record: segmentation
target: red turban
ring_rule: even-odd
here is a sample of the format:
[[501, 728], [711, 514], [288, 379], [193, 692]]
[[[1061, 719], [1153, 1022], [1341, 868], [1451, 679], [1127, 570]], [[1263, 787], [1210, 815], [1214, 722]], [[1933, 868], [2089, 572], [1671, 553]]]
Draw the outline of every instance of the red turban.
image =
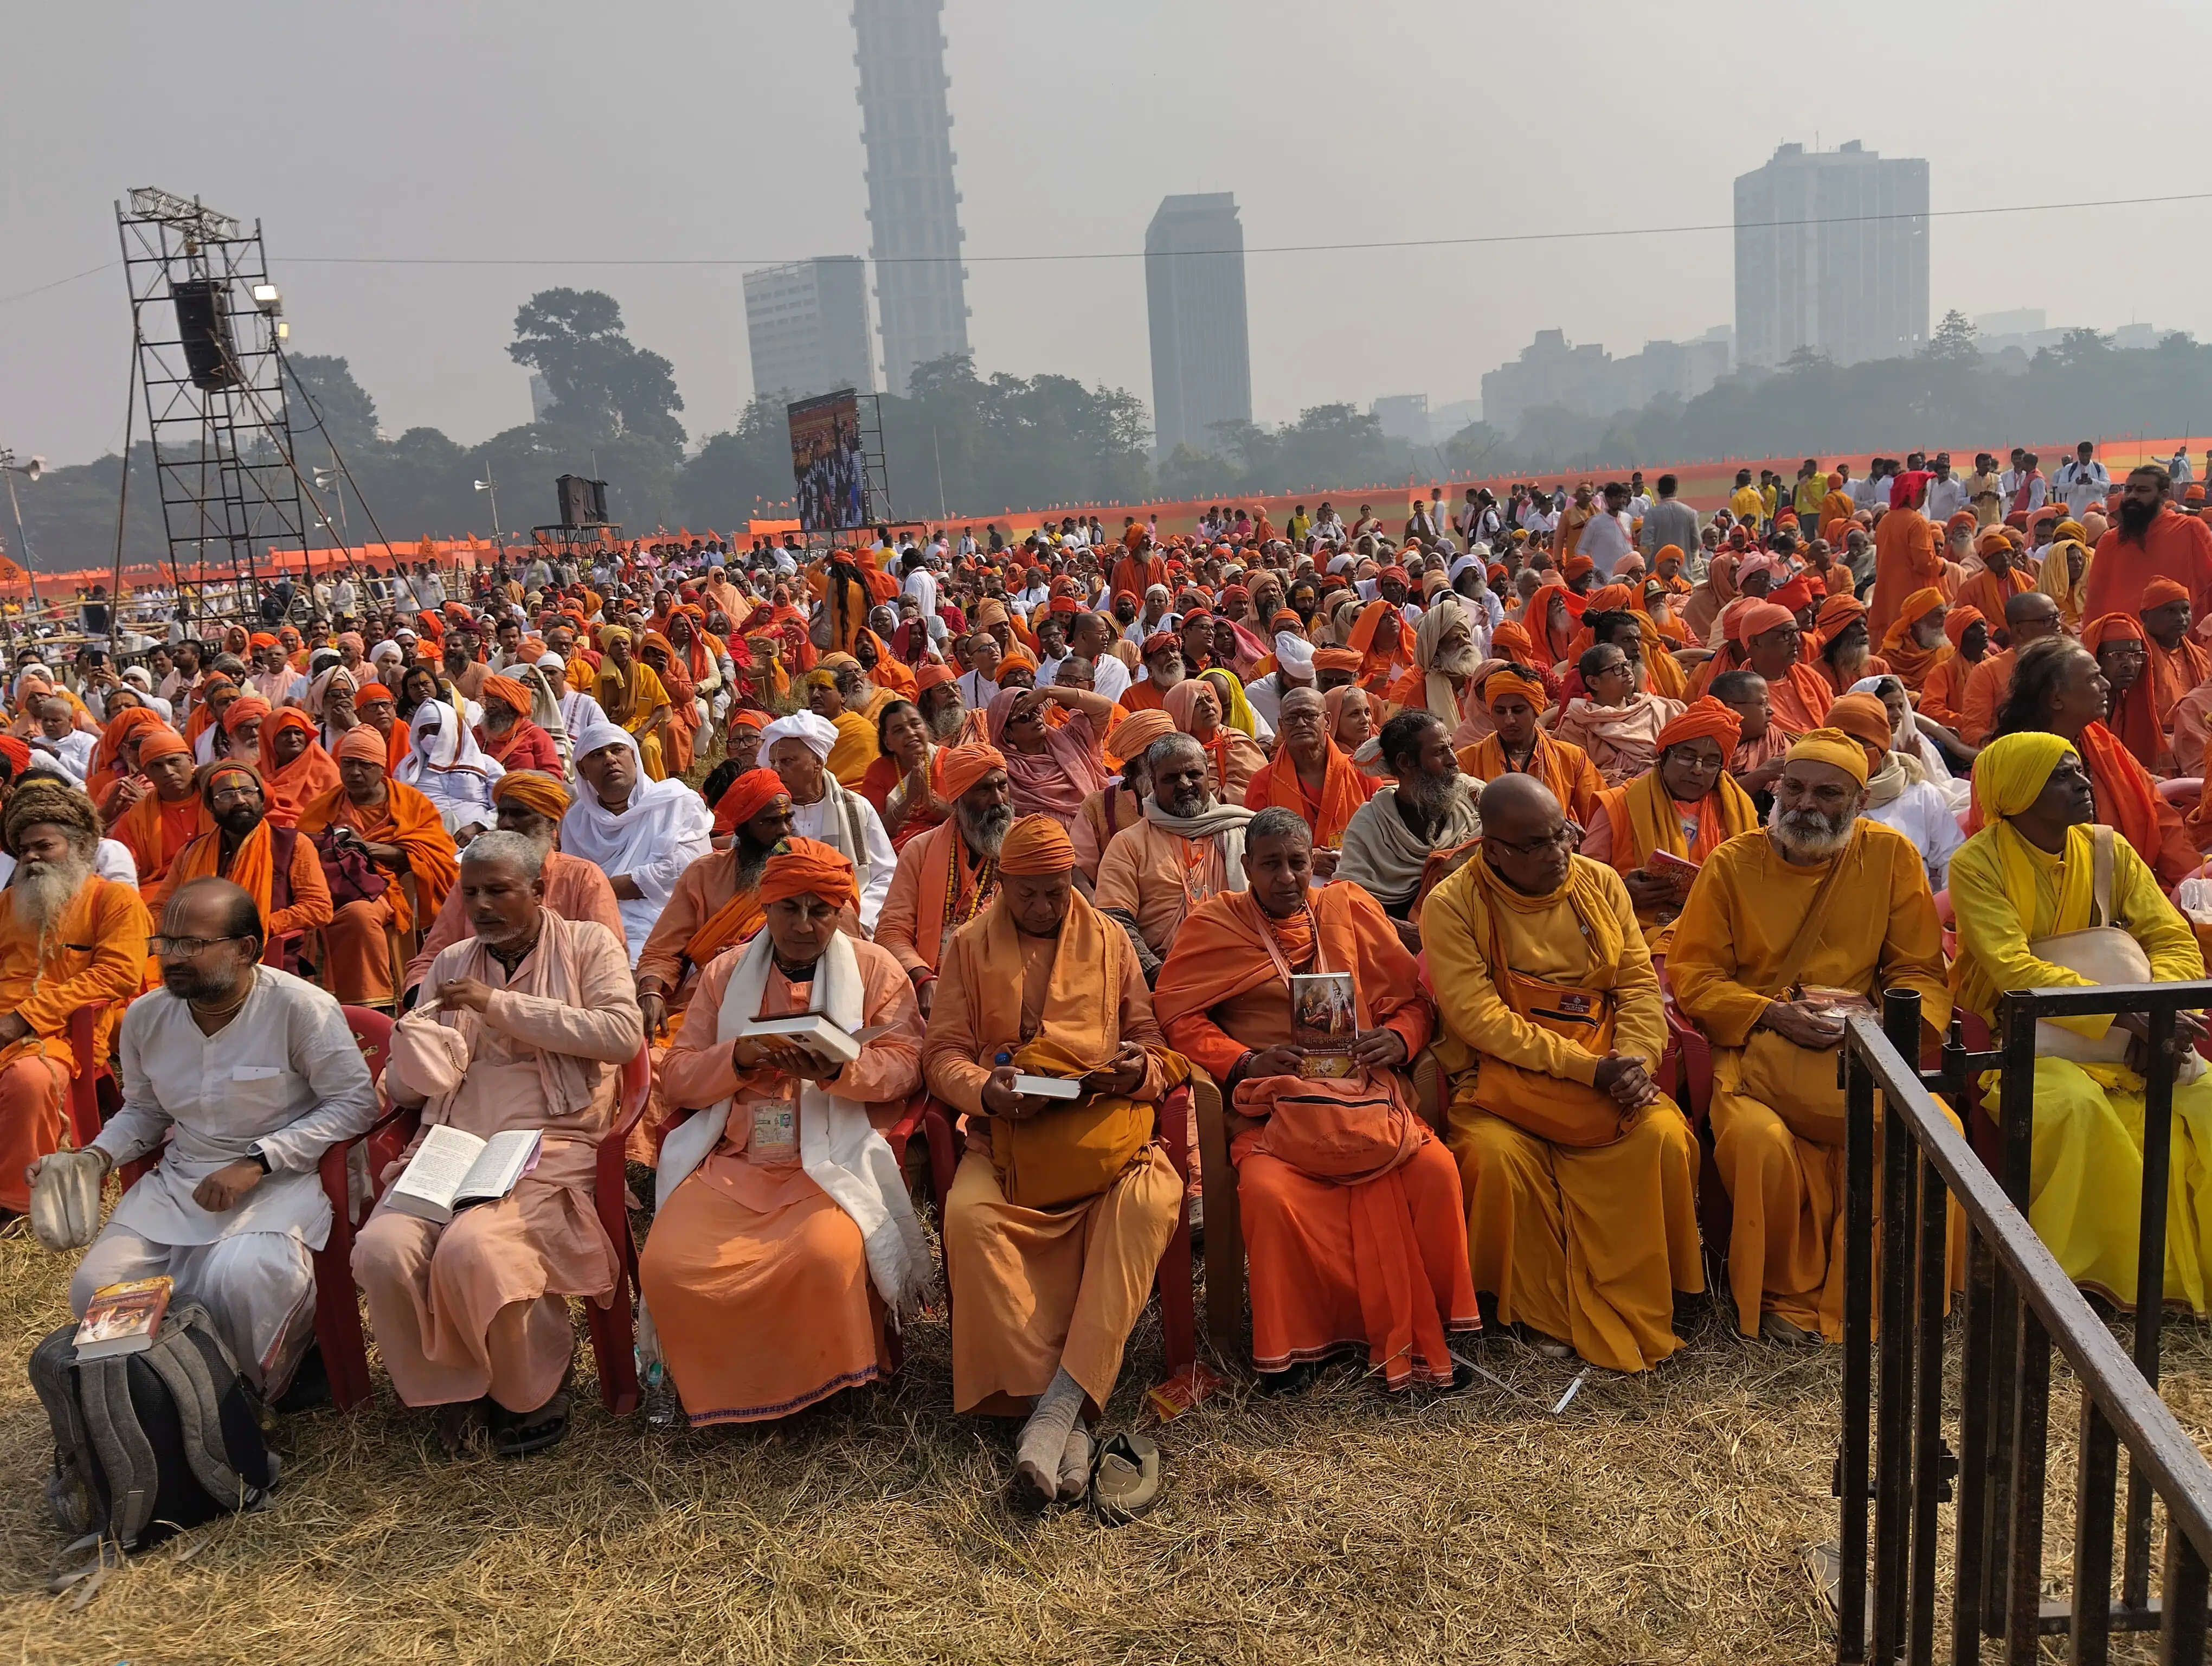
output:
[[1729, 629], [1730, 638], [1740, 644], [1747, 644], [1754, 636], [1795, 622], [1794, 615], [1786, 608], [1766, 600], [1744, 599], [1744, 604]]
[[1053, 817], [1039, 814], [1017, 819], [1006, 835], [1000, 851], [999, 867], [1002, 874], [1018, 876], [1040, 876], [1067, 872], [1076, 866], [1075, 850], [1065, 826]]
[[1140, 648], [1140, 656], [1148, 659], [1155, 654], [1168, 648], [1180, 648], [1180, 640], [1175, 633], [1165, 630], [1154, 631], [1145, 638]]
[[835, 848], [817, 841], [794, 836], [781, 842], [766, 861], [757, 892], [762, 905], [811, 893], [833, 907], [844, 908], [856, 904], [859, 896], [853, 861]]
[[939, 753], [938, 765], [941, 777], [941, 796], [951, 801], [960, 798], [994, 770], [1006, 770], [1007, 762], [1000, 749], [985, 743], [971, 743], [946, 749]]
[[2144, 587], [2140, 605], [2142, 611], [2148, 611], [2176, 602], [2184, 602], [2191, 599], [2187, 588], [2172, 579], [2161, 576], [2152, 579]]
[[1720, 743], [1723, 759], [1734, 751], [1741, 737], [1741, 715], [1710, 694], [1695, 702], [1662, 728], [1656, 739], [1656, 750], [1662, 756], [1670, 746], [1703, 738], [1711, 738]]
[[733, 828], [744, 824], [769, 808], [779, 799], [787, 795], [788, 790], [774, 770], [757, 768], [741, 774], [727, 787], [715, 807], [716, 823]]
[[1794, 614], [1810, 605], [1814, 599], [1814, 593], [1809, 580], [1802, 574], [1794, 577], [1787, 583], [1771, 592], [1767, 599], [1789, 610]]

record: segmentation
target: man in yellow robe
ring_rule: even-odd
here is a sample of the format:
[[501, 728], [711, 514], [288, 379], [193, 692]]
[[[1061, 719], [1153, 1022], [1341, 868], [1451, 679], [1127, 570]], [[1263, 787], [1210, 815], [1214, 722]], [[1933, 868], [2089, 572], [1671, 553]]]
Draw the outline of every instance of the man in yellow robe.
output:
[[1481, 850], [1430, 895], [1420, 922], [1442, 1025], [1437, 1054], [1453, 1080], [1449, 1142], [1460, 1164], [1468, 1213], [1468, 1256], [1475, 1288], [1495, 1295], [1499, 1321], [1522, 1325], [1541, 1350], [1630, 1372], [1656, 1364], [1682, 1346], [1672, 1329], [1674, 1293], [1704, 1288], [1696, 1216], [1694, 1140], [1681, 1113], [1651, 1079], [1667, 1041], [1660, 988], [1624, 882], [1605, 864], [1573, 854], [1572, 830], [1556, 797], [1533, 775], [1504, 775], [1483, 789]]
[[1843, 1305], [1843, 1126], [1834, 1058], [1844, 1035], [1838, 1005], [1901, 987], [1920, 994], [1924, 1024], [1940, 1034], [1950, 1016], [1939, 924], [1921, 855], [1905, 835], [1858, 817], [1866, 800], [1867, 749], [1839, 731], [1817, 728], [1794, 743], [1778, 782], [1771, 824], [1734, 836], [1705, 859], [1675, 927], [1667, 964], [1675, 1000], [1713, 1043], [1712, 1125], [1717, 1166], [1734, 1207], [1728, 1267], [1741, 1334], [1787, 1342], [1840, 1338]]
[[655, 671], [632, 654], [632, 635], [626, 627], [612, 626], [601, 632], [605, 659], [599, 672], [596, 690], [598, 702], [610, 720], [635, 736], [644, 773], [649, 780], [659, 781], [667, 779], [664, 733], [672, 712], [672, 700]]
[[[2204, 962], [2191, 926], [2164, 897], [2155, 877], [2125, 837], [2094, 825], [2094, 789], [2078, 752], [2058, 735], [2025, 731], [1995, 740], [1977, 760], [1973, 782], [1984, 826], [1954, 855], [1950, 875], [1960, 951], [1951, 973], [1960, 1002], [1994, 1023], [1998, 991], [2088, 985], [2097, 981], [2037, 954], [2043, 939], [2091, 925], [2099, 841], [2111, 843], [2109, 914], [2141, 946], [2154, 982], [2203, 979]], [[2142, 1014], [2051, 1020], [2072, 1037], [2037, 1046], [2028, 1217], [2069, 1277], [2125, 1306], [2136, 1300], [2148, 1021]], [[2180, 1061], [2197, 1073], [2174, 1085], [2164, 1295], [2203, 1317], [2212, 1305], [2212, 1079], [2185, 1049]], [[2177, 1013], [2177, 1041], [2186, 1050], [2205, 1032], [2202, 1018]], [[1995, 1106], [1996, 1073], [1984, 1079], [1986, 1101]]]
[[[1016, 1444], [1016, 1490], [1036, 1503], [1081, 1498], [1091, 1472], [1092, 1443], [1085, 1424], [1102, 1413], [1119, 1375], [1126, 1344], [1183, 1206], [1182, 1183], [1153, 1135], [1154, 1106], [1188, 1071], [1165, 1046], [1128, 938], [1075, 891], [1073, 845], [1059, 823], [1037, 815], [1018, 820], [1000, 845], [1000, 897], [955, 937], [940, 968], [922, 1063], [929, 1091], [969, 1118], [969, 1144], [947, 1201], [943, 1241], [951, 1302], [954, 1409], [1027, 1416]], [[1075, 1101], [1041, 1098], [1015, 1091], [1017, 1073], [1083, 1079], [1085, 1092]]]
[[805, 679], [805, 693], [809, 710], [835, 725], [838, 735], [825, 765], [845, 787], [855, 790], [880, 751], [875, 723], [847, 703], [844, 690], [859, 673], [857, 664], [846, 656], [842, 670], [817, 666]]

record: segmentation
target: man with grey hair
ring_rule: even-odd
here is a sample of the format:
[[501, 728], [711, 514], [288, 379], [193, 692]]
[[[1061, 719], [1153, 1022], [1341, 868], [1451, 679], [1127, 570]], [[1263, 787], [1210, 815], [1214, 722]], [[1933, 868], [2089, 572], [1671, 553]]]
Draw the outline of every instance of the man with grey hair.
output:
[[1102, 854], [1094, 894], [1095, 905], [1127, 933], [1148, 982], [1157, 973], [1184, 918], [1196, 903], [1221, 891], [1244, 890], [1243, 829], [1253, 812], [1241, 806], [1217, 803], [1208, 787], [1209, 754], [1194, 737], [1178, 732], [1155, 741], [1143, 754], [1152, 791], [1144, 803], [1143, 819], [1118, 831]]
[[1120, 702], [1133, 681], [1129, 668], [1110, 651], [1121, 633], [1111, 615], [1094, 611], [1077, 615], [1068, 634], [1069, 657], [1084, 659], [1093, 666], [1093, 681], [1088, 685], [1107, 698]]
[[[337, 1000], [306, 981], [258, 963], [263, 947], [260, 916], [252, 897], [231, 881], [204, 877], [179, 886], [165, 908], [162, 932], [149, 939], [161, 970], [161, 987], [132, 1000], [121, 1025], [122, 1107], [88, 1148], [43, 1158], [33, 1172], [94, 1164], [101, 1177], [111, 1168], [158, 1152], [158, 1165], [125, 1193], [71, 1278], [70, 1304], [79, 1316], [100, 1288], [125, 1280], [167, 1275], [178, 1298], [203, 1303], [249, 1381], [272, 1400], [290, 1385], [313, 1338], [315, 1289], [312, 1253], [325, 1244], [333, 1218], [317, 1170], [325, 1151], [364, 1133], [378, 1114], [377, 1093]], [[316, 1391], [303, 1381], [295, 1404], [313, 1404]]]
[[1385, 724], [1378, 738], [1382, 760], [1395, 780], [1358, 807], [1346, 827], [1336, 879], [1364, 886], [1399, 925], [1401, 939], [1416, 953], [1421, 947], [1415, 908], [1431, 855], [1462, 851], [1480, 836], [1480, 824], [1469, 781], [1461, 772], [1450, 744], [1450, 731], [1430, 711], [1416, 708], [1399, 712]]

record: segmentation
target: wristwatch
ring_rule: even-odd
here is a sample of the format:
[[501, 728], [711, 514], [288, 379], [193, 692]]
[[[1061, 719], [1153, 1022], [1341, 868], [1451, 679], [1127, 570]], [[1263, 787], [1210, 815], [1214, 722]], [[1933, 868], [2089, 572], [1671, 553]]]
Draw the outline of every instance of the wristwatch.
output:
[[264, 1177], [273, 1172], [271, 1165], [266, 1154], [258, 1148], [248, 1152], [248, 1158], [258, 1165]]

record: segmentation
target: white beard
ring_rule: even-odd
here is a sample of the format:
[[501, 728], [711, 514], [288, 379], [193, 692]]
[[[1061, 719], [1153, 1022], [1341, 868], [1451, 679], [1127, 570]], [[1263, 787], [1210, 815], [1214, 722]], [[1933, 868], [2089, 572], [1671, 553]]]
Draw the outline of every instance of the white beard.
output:
[[53, 929], [92, 872], [90, 862], [74, 854], [52, 863], [20, 863], [9, 887], [15, 923], [42, 936]]

